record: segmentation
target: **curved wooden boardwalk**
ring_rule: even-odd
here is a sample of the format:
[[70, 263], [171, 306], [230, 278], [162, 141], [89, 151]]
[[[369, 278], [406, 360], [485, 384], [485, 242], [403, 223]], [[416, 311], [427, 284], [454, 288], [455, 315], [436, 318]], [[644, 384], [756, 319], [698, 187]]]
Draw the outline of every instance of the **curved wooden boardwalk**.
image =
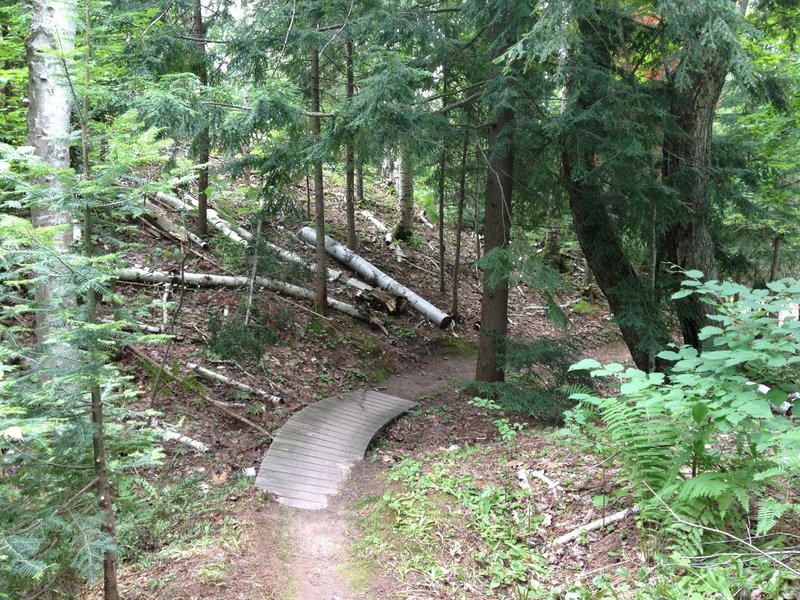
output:
[[256, 486], [276, 494], [280, 503], [290, 507], [315, 510], [326, 508], [329, 496], [337, 493], [340, 482], [345, 478], [354, 462], [362, 458], [371, 439], [386, 423], [415, 406], [415, 402], [369, 390], [361, 390], [327, 398], [306, 407], [290, 418], [275, 436], [264, 458], [256, 480]]

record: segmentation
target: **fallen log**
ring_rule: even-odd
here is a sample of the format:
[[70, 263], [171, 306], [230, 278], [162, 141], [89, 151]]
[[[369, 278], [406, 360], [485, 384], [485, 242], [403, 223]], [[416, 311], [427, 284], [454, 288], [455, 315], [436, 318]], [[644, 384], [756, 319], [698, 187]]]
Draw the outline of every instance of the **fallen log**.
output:
[[[137, 268], [119, 269], [116, 273], [117, 279], [130, 282], [165, 283], [180, 284], [183, 280], [185, 284], [202, 286], [239, 288], [247, 286], [250, 281], [250, 277], [192, 273], [184, 272], [183, 274]], [[315, 298], [314, 292], [299, 286], [262, 277], [255, 277], [255, 285], [280, 293], [309, 300], [313, 302]], [[369, 316], [361, 312], [354, 306], [328, 297], [328, 306], [333, 309], [365, 322], [371, 322]]]
[[557, 538], [551, 542], [551, 546], [556, 547], [567, 543], [573, 541], [585, 533], [599, 529], [609, 524], [623, 520], [629, 516], [637, 514], [639, 511], [637, 507], [630, 507], [608, 516], [596, 519], [572, 531]]
[[203, 442], [184, 435], [167, 428], [164, 424], [155, 419], [151, 419], [149, 423], [150, 428], [157, 430], [163, 439], [170, 441], [176, 441], [186, 445], [202, 453], [209, 452], [209, 446]]
[[[234, 242], [242, 244], [246, 244], [246, 240], [239, 235], [215, 210], [208, 208], [207, 213], [208, 222], [223, 235]], [[192, 210], [197, 210], [197, 203], [187, 202], [176, 197], [162, 192], [157, 192], [154, 197], [159, 201], [177, 210], [185, 212]]]
[[184, 226], [174, 223], [163, 209], [159, 206], [145, 199], [143, 205], [149, 214], [164, 231], [174, 238], [185, 243], [192, 242], [204, 250], [208, 248], [208, 243], [203, 240], [193, 233], [187, 230]]
[[367, 220], [371, 222], [376, 229], [384, 236], [384, 240], [386, 244], [391, 244], [393, 240], [393, 233], [380, 221], [370, 212], [366, 210], [362, 210], [361, 213]]
[[[253, 239], [253, 235], [243, 228], [222, 218], [215, 210], [208, 208], [208, 222], [223, 235], [234, 242], [245, 245]], [[314, 272], [316, 267], [312, 261], [303, 258], [264, 239], [263, 244], [285, 261], [297, 264]], [[191, 210], [197, 210], [197, 201], [188, 194], [184, 195], [185, 200], [160, 192], [155, 197], [160, 201], [177, 210], [184, 212]], [[329, 281], [336, 281], [341, 275], [341, 271], [327, 269]]]
[[231, 386], [236, 387], [249, 393], [259, 395], [267, 399], [274, 404], [280, 404], [284, 402], [280, 397], [263, 390], [255, 388], [214, 371], [203, 367], [195, 363], [187, 363], [187, 368], [200, 374], [209, 379], [224, 383]]
[[[355, 271], [369, 282], [385, 290], [393, 293], [407, 300], [410, 306], [421, 313], [430, 321], [441, 328], [446, 328], [452, 320], [450, 316], [393, 279], [366, 260], [332, 239], [326, 235], [325, 242], [326, 251], [332, 256]], [[298, 234], [303, 241], [313, 245], [316, 241], [316, 232], [309, 227], [303, 227]]]
[[426, 218], [425, 211], [421, 209], [416, 215], [417, 218], [426, 226], [430, 229], [434, 229], [434, 227], [432, 223]]
[[200, 396], [215, 408], [227, 415], [254, 429], [271, 440], [273, 436], [269, 432], [259, 425], [230, 409], [227, 404], [213, 399], [206, 396]]

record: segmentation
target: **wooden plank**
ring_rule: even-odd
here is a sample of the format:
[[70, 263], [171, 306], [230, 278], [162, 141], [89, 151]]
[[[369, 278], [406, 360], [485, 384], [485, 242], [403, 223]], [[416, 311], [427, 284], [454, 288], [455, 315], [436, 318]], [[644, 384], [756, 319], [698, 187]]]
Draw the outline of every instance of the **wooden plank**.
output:
[[377, 422], [378, 418], [374, 415], [356, 418], [350, 415], [339, 412], [335, 413], [324, 413], [320, 411], [314, 411], [304, 414], [304, 420], [298, 421], [287, 422], [285, 427], [306, 427], [311, 426], [316, 427], [334, 432], [344, 430], [350, 431], [355, 430], [365, 432]]
[[338, 491], [338, 487], [337, 483], [325, 482], [301, 481], [288, 476], [278, 477], [272, 474], [268, 480], [267, 490], [277, 493], [284, 493], [291, 495], [295, 492], [305, 492], [313, 494], [328, 495], [334, 494]]
[[345, 396], [345, 399], [364, 405], [375, 405], [391, 409], [401, 408], [402, 406], [383, 395], [375, 392], [362, 391], [364, 392], [358, 392]]
[[351, 463], [362, 458], [371, 439], [386, 423], [414, 406], [412, 402], [370, 390], [362, 390], [324, 399], [296, 413], [275, 436], [256, 478], [256, 485], [276, 494], [283, 505], [305, 509], [319, 509], [327, 506], [327, 496], [337, 493], [339, 484], [348, 474]]
[[299, 467], [307, 468], [317, 470], [324, 470], [328, 471], [345, 468], [343, 465], [347, 465], [348, 461], [336, 460], [328, 460], [315, 456], [307, 456], [303, 454], [299, 454], [296, 449], [276, 448], [272, 448], [268, 453], [270, 457], [270, 464], [275, 463], [287, 464], [292, 463], [298, 463]]
[[[309, 458], [319, 459], [322, 461], [330, 461], [335, 463], [350, 462], [354, 456], [354, 452], [335, 451], [327, 448], [320, 448], [309, 443], [305, 443], [294, 439], [282, 436], [281, 439], [277, 439], [271, 444], [281, 450], [298, 453]], [[355, 453], [356, 458], [358, 453]]]
[[342, 420], [348, 418], [355, 422], [364, 421], [371, 421], [376, 412], [358, 406], [352, 403], [347, 405], [343, 404], [335, 406], [330, 405], [322, 407], [317, 407], [313, 406], [303, 409], [302, 413], [309, 409], [309, 415], [315, 415], [332, 420]]
[[331, 481], [336, 482], [340, 481], [342, 475], [339, 470], [333, 471], [312, 471], [296, 464], [273, 463], [261, 470], [261, 474], [272, 476], [273, 473], [288, 476], [293, 476], [302, 479], [308, 478], [323, 481]]
[[285, 497], [279, 497], [278, 502], [287, 507], [305, 510], [318, 510], [326, 508], [327, 504], [327, 498], [323, 497], [323, 499], [315, 502]]

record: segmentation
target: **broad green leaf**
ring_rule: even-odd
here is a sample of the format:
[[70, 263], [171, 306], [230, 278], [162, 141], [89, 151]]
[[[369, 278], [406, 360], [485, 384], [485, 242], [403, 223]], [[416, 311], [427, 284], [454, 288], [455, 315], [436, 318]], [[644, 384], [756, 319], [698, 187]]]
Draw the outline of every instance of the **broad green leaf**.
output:
[[602, 367], [602, 364], [598, 361], [592, 358], [588, 358], [582, 360], [577, 363], [573, 364], [569, 367], [569, 371], [582, 370], [596, 369]]

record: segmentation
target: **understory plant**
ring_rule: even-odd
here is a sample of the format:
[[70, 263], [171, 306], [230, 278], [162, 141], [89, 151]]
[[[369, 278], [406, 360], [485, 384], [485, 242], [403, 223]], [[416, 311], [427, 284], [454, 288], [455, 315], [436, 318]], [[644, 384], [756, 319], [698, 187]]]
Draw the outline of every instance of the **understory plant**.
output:
[[571, 431], [607, 454], [616, 456], [628, 491], [641, 510], [643, 521], [660, 525], [667, 546], [684, 556], [742, 552], [756, 560], [767, 560], [797, 576], [797, 571], [785, 564], [779, 551], [781, 525], [790, 526], [800, 515], [797, 497], [800, 469], [800, 430], [788, 415], [797, 396], [800, 355], [800, 323], [796, 314], [800, 295], [800, 281], [786, 279], [768, 284], [768, 289], [752, 290], [736, 283], [702, 282], [700, 272], [689, 271], [677, 298], [693, 294], [708, 306], [709, 319], [715, 324], [701, 329], [702, 351], [686, 346], [661, 352], [657, 357], [670, 365], [664, 373], [646, 373], [614, 363], [603, 366], [591, 358], [573, 365], [573, 370], [590, 370], [592, 377], [617, 381], [619, 391], [607, 397], [585, 393], [572, 396], [580, 403], [570, 416]]

